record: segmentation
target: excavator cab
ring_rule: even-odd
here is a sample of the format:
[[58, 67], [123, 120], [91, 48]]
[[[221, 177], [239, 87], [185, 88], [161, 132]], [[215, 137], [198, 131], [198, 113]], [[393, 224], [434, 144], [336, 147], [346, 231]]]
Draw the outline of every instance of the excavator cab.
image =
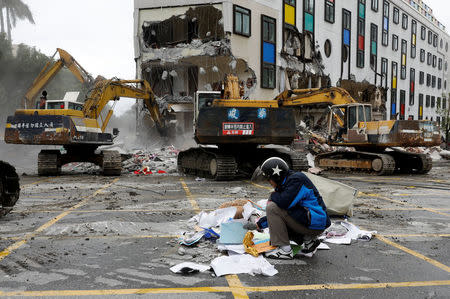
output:
[[213, 101], [216, 99], [220, 99], [221, 97], [221, 92], [219, 91], [199, 91], [195, 92], [194, 115], [194, 127], [197, 122], [199, 112], [202, 108], [211, 106]]
[[331, 141], [338, 142], [349, 142], [356, 141], [361, 142], [367, 141], [366, 127], [366, 123], [372, 121], [372, 108], [370, 104], [366, 104], [353, 103], [351, 104], [330, 106], [330, 113], [328, 129], [328, 137]]

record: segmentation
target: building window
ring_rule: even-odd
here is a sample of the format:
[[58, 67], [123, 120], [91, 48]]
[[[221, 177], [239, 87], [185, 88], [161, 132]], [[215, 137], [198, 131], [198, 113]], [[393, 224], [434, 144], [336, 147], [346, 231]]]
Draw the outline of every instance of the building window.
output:
[[434, 88], [436, 87], [436, 76], [432, 76], [432, 82], [431, 87]]
[[372, 10], [377, 12], [378, 11], [378, 7], [379, 5], [378, 0], [371, 0], [371, 6]]
[[420, 71], [419, 74], [419, 84], [422, 85], [424, 84], [424, 78], [425, 76], [423, 71]]
[[427, 82], [426, 83], [427, 87], [430, 87], [431, 85], [431, 75], [429, 74], [427, 74]]
[[378, 35], [377, 32], [378, 26], [372, 23], [371, 26], [370, 38], [371, 42], [370, 47], [370, 66], [372, 70], [377, 71], [377, 39]]
[[432, 54], [431, 53], [427, 53], [427, 64], [430, 65], [432, 64]]
[[419, 98], [418, 113], [418, 119], [421, 120], [423, 119], [423, 100], [424, 96], [423, 94], [419, 94]]
[[430, 96], [431, 95], [426, 95], [426, 101], [425, 105], [428, 109], [430, 106], [430, 101], [431, 103]]
[[412, 106], [414, 105], [415, 87], [415, 70], [416, 69], [412, 68], [410, 70], [410, 92], [409, 105]]
[[[341, 60], [341, 76], [343, 75], [344, 71], [344, 62], [346, 62], [350, 59], [351, 43], [351, 12], [343, 8], [342, 13], [342, 37]], [[351, 63], [349, 62], [347, 66], [348, 66], [347, 75], [349, 79], [350, 77], [350, 73]]]
[[296, 26], [296, 0], [284, 0], [284, 12], [283, 10], [284, 16], [284, 23], [285, 23], [294, 27]]
[[412, 20], [411, 29], [411, 58], [415, 58], [416, 56], [416, 42], [417, 26], [417, 22], [414, 20]]
[[383, 22], [382, 41], [382, 45], [384, 46], [388, 46], [389, 36], [389, 2], [385, 1], [383, 1]]
[[402, 80], [406, 79], [406, 69], [407, 57], [406, 59], [407, 53], [407, 41], [402, 39], [401, 50], [401, 78]]
[[249, 37], [251, 34], [251, 11], [242, 7], [235, 5], [233, 6], [234, 16], [234, 33], [237, 34]]
[[304, 0], [304, 11], [308, 13], [313, 14], [314, 12], [314, 0]]
[[441, 37], [440, 42], [440, 48], [443, 49], [443, 40]]
[[324, 50], [326, 57], [330, 57], [332, 48], [331, 45], [331, 41], [328, 39], [327, 39], [324, 44]]
[[330, 23], [334, 23], [335, 21], [335, 5], [334, 0], [325, 0], [325, 21], [329, 22]]
[[304, 11], [303, 30], [309, 32], [314, 33], [314, 5], [315, 1], [313, 0], [304, 0]]
[[262, 44], [261, 48], [262, 54], [261, 56], [262, 60], [261, 74], [262, 72], [261, 88], [268, 88], [272, 89], [275, 88], [276, 82], [276, 19], [263, 15], [262, 16]]
[[406, 92], [405, 90], [400, 90], [400, 113], [399, 118], [400, 120], [404, 120], [405, 118], [405, 114]]
[[439, 58], [438, 61], [438, 69], [441, 70], [442, 70], [442, 58]]
[[426, 50], [422, 49], [420, 51], [420, 62], [425, 62], [425, 51]]
[[424, 40], [426, 39], [426, 28], [423, 26], [421, 26], [421, 39]]
[[398, 36], [394, 34], [392, 36], [392, 50], [394, 51], [398, 51]]
[[433, 46], [436, 47], [438, 46], [438, 37], [435, 33], [433, 36]]
[[447, 104], [447, 100], [448, 99], [444, 98], [442, 100], [442, 109], [446, 109]]
[[364, 68], [365, 44], [365, 0], [358, 0], [358, 25], [357, 32], [358, 39], [357, 46], [357, 67]]
[[437, 87], [439, 91], [442, 87], [442, 79], [440, 78], [438, 78]]
[[432, 64], [433, 68], [436, 68], [437, 64], [437, 57], [438, 56], [434, 55], [433, 56]]
[[399, 9], [396, 7], [394, 7], [393, 12], [393, 21], [395, 24], [399, 24]]
[[391, 80], [391, 119], [395, 119], [395, 118], [397, 111], [396, 112], [397, 104], [397, 83], [398, 67], [396, 62], [392, 62], [392, 66], [391, 71], [392, 69]]
[[358, 49], [357, 56], [357, 66], [361, 68], [365, 67], [364, 66], [364, 52], [359, 50]]
[[430, 31], [428, 31], [428, 43], [431, 45], [432, 44], [433, 36], [432, 32]]
[[381, 61], [381, 68], [382, 82], [382, 86], [384, 82], [384, 85], [387, 89], [387, 85], [388, 67], [388, 60], [386, 58], [382, 58]]
[[447, 53], [448, 51], [449, 46], [448, 48], [448, 42], [446, 42], [445, 49]]
[[406, 30], [408, 27], [408, 17], [404, 12], [402, 15], [402, 28]]
[[435, 96], [432, 96], [431, 99], [431, 108], [435, 108]]

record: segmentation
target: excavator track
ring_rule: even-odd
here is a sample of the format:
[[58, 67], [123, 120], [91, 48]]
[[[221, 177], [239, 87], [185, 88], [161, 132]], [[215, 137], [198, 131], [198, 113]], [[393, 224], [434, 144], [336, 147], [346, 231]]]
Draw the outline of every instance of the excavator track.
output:
[[192, 148], [179, 153], [177, 161], [179, 172], [183, 173], [196, 175], [211, 178], [218, 181], [231, 180], [236, 177], [237, 169], [237, 164], [234, 156], [221, 153], [218, 149]]
[[41, 151], [38, 155], [38, 175], [43, 176], [53, 176], [61, 174], [61, 154], [59, 150], [41, 150]]
[[284, 159], [294, 171], [303, 171], [308, 169], [306, 156], [300, 154], [295, 152], [283, 149], [271, 148], [259, 148], [247, 149], [243, 148], [238, 152], [232, 149], [226, 150], [214, 148], [204, 148], [200, 147], [186, 150], [179, 153], [177, 162], [179, 172], [204, 177], [211, 178], [218, 181], [233, 180], [239, 177], [250, 177], [255, 169], [266, 159], [275, 156]]
[[385, 153], [392, 157], [395, 161], [396, 167], [396, 172], [402, 173], [425, 174], [429, 172], [432, 168], [432, 160], [430, 156], [426, 154], [412, 153], [396, 149]]
[[122, 171], [122, 162], [120, 153], [117, 151], [102, 151], [102, 164], [101, 166], [102, 170], [102, 174], [106, 176], [120, 176]]
[[15, 168], [8, 163], [0, 161], [0, 216], [6, 215], [12, 208], [16, 203], [19, 197], [20, 193], [20, 188], [19, 177], [16, 172]]
[[355, 151], [353, 152], [336, 152], [320, 154], [316, 156], [315, 162], [316, 166], [328, 171], [337, 172], [352, 172], [356, 171], [379, 175], [391, 175], [395, 170], [396, 163], [394, 158], [385, 153], [375, 153]]

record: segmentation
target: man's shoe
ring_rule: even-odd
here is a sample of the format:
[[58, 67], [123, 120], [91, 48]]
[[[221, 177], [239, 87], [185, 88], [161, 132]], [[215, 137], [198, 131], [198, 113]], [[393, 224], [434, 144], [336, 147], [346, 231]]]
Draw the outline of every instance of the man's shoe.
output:
[[280, 259], [293, 259], [293, 253], [292, 249], [286, 252], [282, 248], [278, 247], [277, 248], [271, 251], [265, 253], [265, 255], [267, 258]]
[[310, 253], [315, 251], [320, 244], [321, 242], [319, 239], [315, 238], [307, 241], [303, 244], [303, 249], [300, 251], [305, 254]]

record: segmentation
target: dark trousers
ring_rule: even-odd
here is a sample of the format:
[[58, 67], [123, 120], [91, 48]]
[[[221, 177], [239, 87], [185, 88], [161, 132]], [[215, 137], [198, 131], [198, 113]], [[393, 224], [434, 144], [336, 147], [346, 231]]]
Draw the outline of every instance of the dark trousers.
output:
[[268, 226], [270, 231], [270, 242], [272, 246], [285, 246], [290, 244], [290, 240], [294, 241], [300, 245], [303, 243], [303, 240], [307, 240], [321, 234], [324, 230], [314, 230], [310, 229], [299, 223], [288, 214], [287, 210], [282, 209], [277, 206], [274, 202], [268, 201], [266, 209], [266, 213], [268, 222]]

